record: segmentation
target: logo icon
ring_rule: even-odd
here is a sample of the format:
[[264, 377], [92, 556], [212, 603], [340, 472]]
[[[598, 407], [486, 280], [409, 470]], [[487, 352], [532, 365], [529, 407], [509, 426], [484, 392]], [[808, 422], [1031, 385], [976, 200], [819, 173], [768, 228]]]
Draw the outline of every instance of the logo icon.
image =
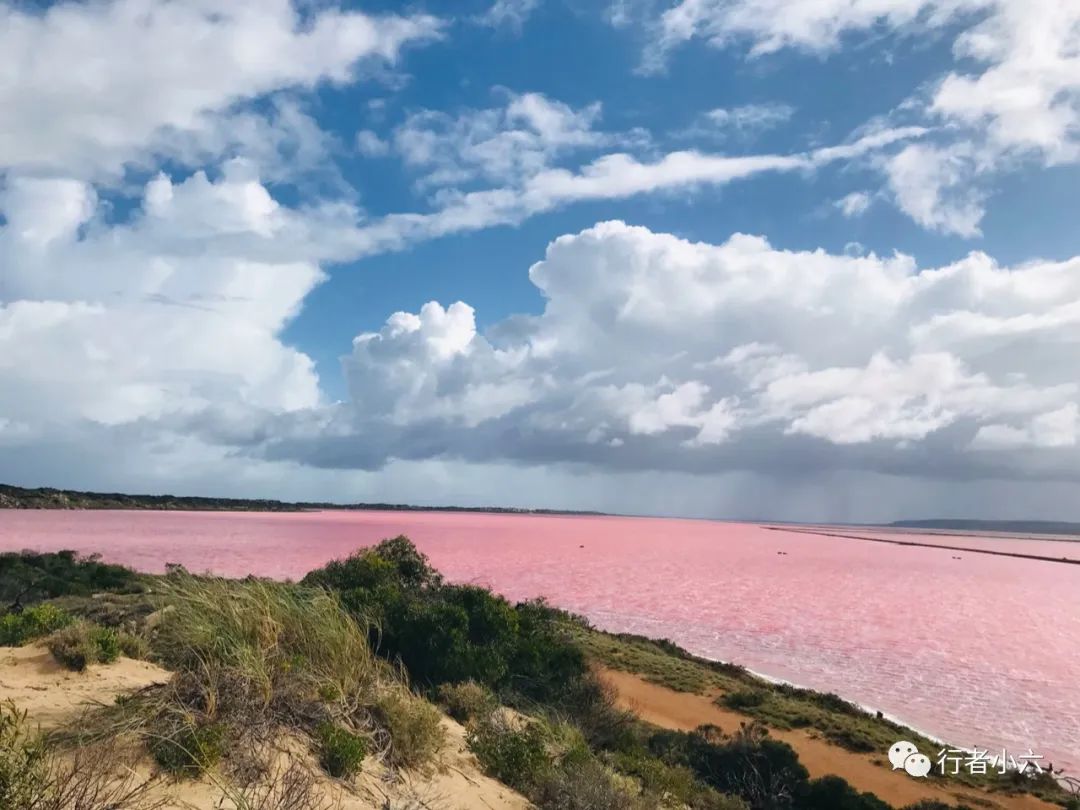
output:
[[894, 770], [904, 769], [911, 777], [922, 778], [927, 776], [931, 769], [931, 762], [928, 757], [920, 753], [915, 745], [908, 741], [898, 741], [891, 746], [888, 753], [888, 758]]

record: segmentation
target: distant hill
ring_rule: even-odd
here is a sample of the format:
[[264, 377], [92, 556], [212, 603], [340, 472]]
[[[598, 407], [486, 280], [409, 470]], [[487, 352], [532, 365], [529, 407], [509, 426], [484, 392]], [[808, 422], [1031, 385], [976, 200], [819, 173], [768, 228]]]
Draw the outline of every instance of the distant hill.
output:
[[538, 514], [597, 515], [602, 513], [581, 511], [490, 507], [426, 506], [379, 503], [340, 504], [325, 502], [289, 502], [265, 499], [242, 499], [162, 495], [137, 495], [118, 493], [103, 493], [43, 488], [30, 489], [0, 484], [0, 509], [97, 509], [142, 510], [289, 512], [331, 509], [341, 510], [393, 511], [488, 512], [495, 513]]
[[993, 532], [1023, 534], [1039, 534], [1080, 535], [1080, 523], [1059, 521], [1027, 520], [1005, 520], [931, 519], [923, 520], [902, 520], [887, 524], [891, 527], [956, 531]]

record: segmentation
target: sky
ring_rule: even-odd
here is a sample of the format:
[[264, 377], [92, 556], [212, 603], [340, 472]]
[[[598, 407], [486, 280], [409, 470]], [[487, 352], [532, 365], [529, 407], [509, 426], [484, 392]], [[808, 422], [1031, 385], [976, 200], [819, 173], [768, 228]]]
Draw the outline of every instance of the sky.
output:
[[347, 3], [318, 0], [105, 0], [60, 3], [0, 0], [0, 481], [27, 486], [328, 501], [538, 507], [738, 519], [870, 522], [919, 517], [1080, 519], [1080, 3], [1057, 0], [477, 0]]

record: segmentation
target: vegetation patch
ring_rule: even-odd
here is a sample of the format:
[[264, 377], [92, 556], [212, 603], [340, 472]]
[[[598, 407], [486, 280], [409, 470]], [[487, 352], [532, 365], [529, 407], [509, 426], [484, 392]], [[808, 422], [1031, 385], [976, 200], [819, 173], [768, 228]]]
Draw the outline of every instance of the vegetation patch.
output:
[[102, 628], [86, 622], [78, 622], [56, 632], [47, 639], [46, 644], [53, 658], [69, 670], [83, 672], [90, 664], [107, 664], [115, 662], [120, 655], [122, 647], [119, 633], [111, 628]]
[[16, 612], [9, 612], [0, 617], [0, 646], [19, 646], [48, 635], [74, 622], [75, 618], [69, 613], [51, 604], [42, 604]]
[[324, 722], [317, 730], [319, 761], [322, 768], [332, 776], [339, 778], [351, 777], [358, 772], [367, 753], [367, 746], [364, 738], [343, 727], [331, 722]]
[[125, 567], [102, 562], [97, 555], [81, 556], [72, 550], [50, 553], [16, 552], [0, 553], [0, 604], [9, 605], [17, 610], [23, 606], [62, 596], [89, 596], [96, 593], [136, 593], [143, 590], [145, 577]]
[[490, 689], [473, 681], [441, 685], [437, 691], [438, 702], [451, 717], [462, 724], [487, 716], [498, 706], [498, 699]]
[[62, 756], [50, 746], [44, 737], [30, 728], [25, 714], [7, 702], [0, 705], [0, 808], [27, 810], [157, 810], [166, 806], [166, 801], [153, 791], [158, 781], [154, 778], [142, 779], [136, 776], [128, 753], [109, 743], [83, 746]]

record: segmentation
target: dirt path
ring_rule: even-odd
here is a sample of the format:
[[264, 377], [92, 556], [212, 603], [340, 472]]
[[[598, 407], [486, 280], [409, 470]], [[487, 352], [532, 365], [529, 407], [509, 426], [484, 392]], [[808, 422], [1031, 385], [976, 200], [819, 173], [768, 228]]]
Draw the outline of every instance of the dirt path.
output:
[[[770, 734], [792, 746], [813, 778], [835, 773], [861, 791], [869, 791], [898, 808], [923, 800], [934, 800], [952, 803], [962, 802], [978, 807], [1012, 810], [1061, 810], [1056, 806], [1029, 795], [1012, 796], [993, 794], [966, 788], [944, 788], [934, 783], [915, 779], [900, 771], [893, 771], [874, 763], [874, 756], [847, 751], [801, 730], [787, 731], [770, 729]], [[749, 717], [717, 706], [709, 697], [675, 691], [647, 681], [633, 674], [602, 668], [601, 676], [615, 688], [619, 705], [634, 712], [646, 721], [663, 728], [690, 731], [703, 724], [714, 724], [729, 733], [736, 731]]]

